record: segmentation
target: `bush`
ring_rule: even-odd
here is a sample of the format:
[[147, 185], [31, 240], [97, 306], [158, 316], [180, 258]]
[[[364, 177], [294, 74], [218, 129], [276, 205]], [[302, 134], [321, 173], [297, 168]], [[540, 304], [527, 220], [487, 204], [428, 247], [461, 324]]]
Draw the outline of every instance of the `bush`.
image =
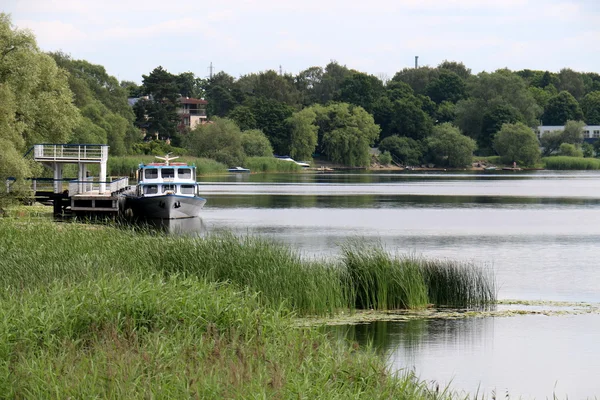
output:
[[391, 164], [392, 158], [392, 157], [389, 151], [384, 151], [383, 153], [379, 155], [379, 162], [383, 165], [387, 165]]
[[579, 149], [578, 149], [576, 145], [568, 143], [562, 143], [559, 148], [559, 153], [561, 156], [576, 157], [583, 157], [583, 152]]

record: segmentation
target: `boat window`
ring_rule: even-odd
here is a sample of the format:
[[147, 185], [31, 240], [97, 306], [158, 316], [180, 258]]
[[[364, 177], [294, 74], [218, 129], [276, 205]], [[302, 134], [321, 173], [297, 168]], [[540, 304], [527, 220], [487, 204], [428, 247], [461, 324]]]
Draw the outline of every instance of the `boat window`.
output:
[[145, 179], [157, 179], [158, 177], [158, 170], [156, 169], [145, 169], [145, 171], [144, 175]]
[[156, 185], [145, 185], [144, 188], [144, 194], [157, 194], [158, 192], [158, 186]]
[[175, 185], [169, 184], [164, 184], [166, 185], [162, 185], [163, 193], [165, 193], [169, 191], [174, 192], [175, 192]]
[[194, 194], [195, 185], [181, 185], [181, 189], [180, 189], [182, 194]]
[[190, 179], [192, 178], [191, 173], [191, 169], [187, 168], [182, 168], [178, 169], [178, 174], [179, 178], [184, 179]]
[[161, 171], [162, 178], [174, 178], [175, 176], [174, 169], [172, 168], [163, 168]]

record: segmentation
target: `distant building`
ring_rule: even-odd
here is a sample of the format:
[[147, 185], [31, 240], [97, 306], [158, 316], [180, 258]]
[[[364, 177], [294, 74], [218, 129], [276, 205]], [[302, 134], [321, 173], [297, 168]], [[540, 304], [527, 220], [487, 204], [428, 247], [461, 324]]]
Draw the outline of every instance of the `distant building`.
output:
[[179, 98], [180, 106], [177, 110], [177, 112], [181, 117], [181, 122], [178, 129], [183, 130], [187, 128], [194, 129], [198, 125], [207, 123], [206, 106], [208, 104], [207, 100], [184, 97]]
[[[181, 119], [180, 123], [178, 125], [178, 129], [183, 132], [187, 129], [193, 129], [198, 125], [203, 124], [207, 122], [206, 106], [208, 103], [206, 100], [186, 97], [179, 97], [179, 106], [176, 111]], [[152, 100], [152, 96], [144, 96], [137, 98], [128, 98], [129, 105], [133, 107], [138, 101], [143, 99], [148, 100]], [[143, 125], [139, 128], [146, 130]]]
[[[584, 142], [592, 143], [599, 139], [600, 139], [600, 125], [591, 125], [589, 126], [587, 125], [583, 127], [583, 134]], [[564, 130], [564, 126], [538, 126], [536, 132], [538, 139], [542, 137], [545, 134], [552, 132], [560, 131]]]

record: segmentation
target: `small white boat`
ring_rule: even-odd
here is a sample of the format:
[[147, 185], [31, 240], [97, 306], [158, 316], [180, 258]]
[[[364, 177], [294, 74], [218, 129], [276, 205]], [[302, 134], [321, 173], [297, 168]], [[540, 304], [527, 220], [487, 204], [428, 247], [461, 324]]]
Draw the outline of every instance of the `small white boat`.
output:
[[207, 200], [199, 196], [198, 189], [199, 185], [196, 181], [196, 166], [185, 163], [174, 163], [170, 161], [179, 158], [166, 156], [158, 158], [165, 161], [161, 163], [151, 163], [147, 165], [141, 164], [138, 171], [138, 182], [135, 194], [126, 195], [125, 204], [125, 215], [145, 218], [172, 219], [198, 217], [202, 208]]
[[241, 167], [237, 166], [239, 167], [230, 168], [229, 167], [228, 172], [237, 173], [250, 173], [250, 169], [245, 168]]
[[293, 162], [298, 165], [304, 168], [306, 168], [310, 167], [310, 165], [309, 163], [296, 161], [290, 157], [288, 156], [274, 156], [274, 157], [284, 161], [288, 161]]

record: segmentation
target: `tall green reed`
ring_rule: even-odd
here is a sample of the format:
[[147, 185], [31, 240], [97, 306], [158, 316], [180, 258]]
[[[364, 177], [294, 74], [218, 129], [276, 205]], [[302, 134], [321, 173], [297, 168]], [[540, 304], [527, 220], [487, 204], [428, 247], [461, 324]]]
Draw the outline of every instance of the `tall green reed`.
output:
[[592, 158], [575, 157], [563, 156], [553, 156], [551, 157], [546, 157], [542, 159], [546, 169], [557, 170], [596, 170], [600, 169], [600, 159]]

